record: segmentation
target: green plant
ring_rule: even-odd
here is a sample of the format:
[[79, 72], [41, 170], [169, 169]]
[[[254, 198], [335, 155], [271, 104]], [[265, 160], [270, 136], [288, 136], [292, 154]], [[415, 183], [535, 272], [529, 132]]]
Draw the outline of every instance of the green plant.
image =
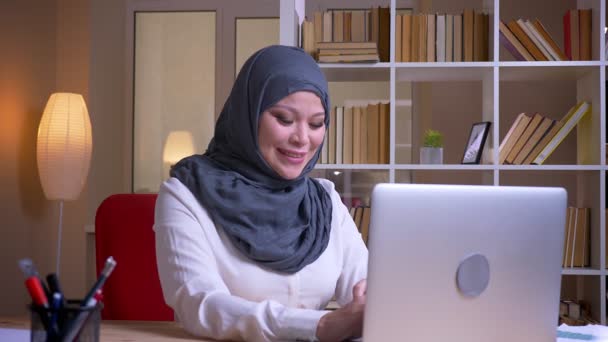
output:
[[423, 145], [425, 147], [431, 147], [438, 148], [443, 147], [443, 134], [438, 131], [430, 129], [429, 129], [425, 132], [424, 136]]

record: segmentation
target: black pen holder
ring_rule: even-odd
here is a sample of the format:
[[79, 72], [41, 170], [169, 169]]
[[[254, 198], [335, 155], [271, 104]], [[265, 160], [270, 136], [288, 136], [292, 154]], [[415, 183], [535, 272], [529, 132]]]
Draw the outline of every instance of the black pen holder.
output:
[[94, 342], [98, 342], [99, 338], [101, 315], [102, 304], [98, 303], [97, 305], [89, 307], [81, 307], [79, 300], [68, 300], [66, 304], [57, 309], [48, 308], [32, 305], [29, 306], [31, 317], [31, 342], [60, 342], [65, 341]]

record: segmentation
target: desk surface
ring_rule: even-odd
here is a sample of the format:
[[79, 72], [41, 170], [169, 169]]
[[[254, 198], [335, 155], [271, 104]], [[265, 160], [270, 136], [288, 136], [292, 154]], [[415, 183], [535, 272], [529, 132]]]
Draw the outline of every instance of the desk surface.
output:
[[[174, 322], [131, 321], [119, 321], [105, 320], [101, 322], [100, 341], [107, 342], [120, 342], [125, 341], [134, 342], [138, 341], [159, 342], [195, 341], [199, 342], [204, 341], [210, 342], [213, 340], [207, 340], [196, 338], [184, 331], [178, 323]], [[24, 329], [28, 329], [30, 323], [28, 318], [10, 318], [0, 317], [0, 328]]]

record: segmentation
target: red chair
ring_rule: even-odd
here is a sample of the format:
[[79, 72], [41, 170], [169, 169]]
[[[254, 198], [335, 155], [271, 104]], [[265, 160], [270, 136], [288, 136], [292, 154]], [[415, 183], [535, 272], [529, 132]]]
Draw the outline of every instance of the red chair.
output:
[[121, 320], [174, 321], [173, 310], [165, 304], [161, 289], [156, 260], [155, 241], [153, 228], [156, 194], [116, 194], [105, 199], [96, 211], [95, 226], [96, 266], [98, 275], [103, 268], [107, 257], [112, 255], [117, 264], [113, 272], [106, 282], [103, 288], [103, 298], [104, 308], [102, 312], [102, 319]]

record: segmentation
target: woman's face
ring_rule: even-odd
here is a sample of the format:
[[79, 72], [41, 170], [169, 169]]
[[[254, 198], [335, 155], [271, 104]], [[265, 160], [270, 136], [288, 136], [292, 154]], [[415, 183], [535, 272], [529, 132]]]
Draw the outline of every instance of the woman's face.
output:
[[261, 153], [266, 162], [284, 179], [295, 179], [301, 174], [303, 169], [312, 158], [323, 140], [326, 128], [324, 123], [325, 117], [325, 111], [320, 99], [316, 94], [306, 91], [300, 91], [291, 94], [282, 99], [274, 105], [263, 112], [259, 120], [258, 135], [258, 142]]

